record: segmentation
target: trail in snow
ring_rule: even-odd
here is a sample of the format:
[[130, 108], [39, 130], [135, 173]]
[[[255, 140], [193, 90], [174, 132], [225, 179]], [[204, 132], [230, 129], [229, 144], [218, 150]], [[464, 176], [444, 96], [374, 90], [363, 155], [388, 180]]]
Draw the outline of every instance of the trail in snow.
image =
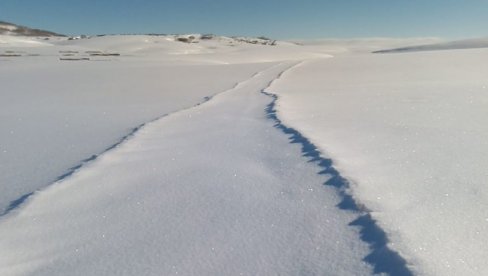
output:
[[[61, 181], [70, 176], [74, 173], [80, 169], [85, 165], [93, 161], [100, 156], [113, 149], [132, 137], [136, 132], [147, 124], [154, 122], [172, 114], [173, 113], [191, 109], [200, 105], [210, 100], [217, 95], [231, 91], [239, 87], [243, 83], [249, 81], [247, 79], [240, 82], [238, 82], [232, 87], [224, 91], [219, 92], [215, 94], [203, 97], [202, 101], [197, 103], [192, 106], [185, 108], [169, 113], [163, 115], [149, 121], [141, 124], [133, 128], [130, 132], [119, 139], [119, 141], [111, 145], [104, 150], [85, 159], [81, 160], [80, 164], [74, 166], [69, 169], [64, 173], [57, 177], [54, 183]], [[0, 213], [0, 217], [4, 216], [16, 208], [20, 206], [31, 196], [39, 190], [36, 190], [25, 194], [11, 201], [7, 207]], [[251, 76], [252, 78], [259, 74], [259, 71]]]
[[322, 185], [324, 177], [315, 163], [306, 162], [301, 155], [301, 145], [290, 143], [288, 137], [275, 128], [263, 110], [269, 102], [269, 98], [259, 92], [290, 65], [283, 64], [262, 72], [228, 92], [217, 96], [206, 104], [172, 114], [142, 127], [131, 138], [87, 164], [70, 176], [29, 198], [22, 207], [3, 217], [0, 226], [0, 274], [5, 275], [141, 275], [196, 275], [257, 275], [281, 274], [368, 275], [372, 273], [372, 268], [361, 259], [369, 253], [368, 245], [360, 240], [358, 230], [348, 224], [358, 216], [352, 212], [338, 212], [336, 206], [342, 199], [332, 187]]
[[[126, 59], [110, 62], [70, 63], [61, 62], [51, 56], [41, 56], [18, 59], [7, 64], [0, 63], [0, 82], [3, 86], [0, 90], [0, 149], [0, 213], [15, 207], [21, 198], [34, 191], [44, 188], [94, 154], [102, 153], [108, 146], [115, 144], [134, 127], [165, 114], [193, 106], [207, 96], [230, 88], [238, 82], [247, 79], [254, 73], [271, 65], [266, 63], [253, 64], [206, 65], [198, 64], [174, 63], [142, 59]], [[41, 49], [57, 52], [64, 49], [59, 47], [41, 47]]]

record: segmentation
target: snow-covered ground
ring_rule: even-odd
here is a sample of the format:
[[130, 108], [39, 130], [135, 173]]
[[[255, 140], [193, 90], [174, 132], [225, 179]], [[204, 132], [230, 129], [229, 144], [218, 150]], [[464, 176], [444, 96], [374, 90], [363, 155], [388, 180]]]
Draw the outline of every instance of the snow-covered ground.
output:
[[422, 275], [488, 275], [488, 241], [488, 169], [488, 64], [484, 61], [488, 56], [488, 49], [472, 49], [429, 52], [343, 56], [325, 60], [305, 62], [269, 89], [279, 95], [279, 116], [288, 124], [294, 127], [320, 147], [321, 151], [335, 161], [336, 168], [353, 183], [353, 195], [372, 212], [372, 216], [388, 234], [394, 248], [413, 265], [413, 270]]
[[0, 275], [159, 275], [163, 274], [198, 275], [234, 274], [253, 275], [366, 275], [382, 273], [394, 275], [486, 275], [488, 214], [482, 208], [488, 203], [487, 178], [487, 151], [488, 68], [482, 61], [488, 50], [478, 49], [438, 51], [394, 54], [370, 54], [374, 51], [441, 41], [433, 38], [404, 40], [378, 39], [276, 42], [237, 37], [154, 36], [107, 36], [71, 40], [0, 36], [0, 207], [4, 215], [0, 217]]
[[[283, 42], [280, 47], [248, 44], [221, 37], [199, 43], [184, 43], [176, 41], [176, 36], [107, 36], [76, 40], [52, 37], [48, 40], [15, 36], [0, 36], [0, 75], [1, 91], [0, 112], [2, 126], [0, 130], [0, 213], [16, 205], [21, 197], [45, 186], [68, 173], [84, 160], [102, 152], [117, 143], [135, 127], [166, 114], [201, 103], [207, 97], [230, 88], [236, 83], [245, 79], [274, 62], [289, 59], [299, 60], [327, 56], [316, 50], [297, 51], [298, 45]], [[106, 56], [93, 54], [118, 54], [118, 56]], [[87, 60], [63, 60], [59, 59], [91, 59]]]
[[[57, 56], [14, 57], [0, 63], [0, 77], [1, 89], [0, 114], [2, 127], [0, 129], [0, 210], [4, 211], [12, 201], [52, 182], [58, 177], [68, 172], [70, 168], [76, 166], [83, 160], [101, 152], [118, 141], [135, 127], [165, 114], [197, 104], [206, 97], [230, 88], [237, 82], [248, 78], [256, 71], [269, 65], [255, 63], [230, 65], [200, 64], [187, 65], [183, 63], [170, 65], [157, 61], [149, 61], [138, 58], [129, 59], [124, 57], [109, 61], [60, 61]], [[52, 46], [47, 49], [23, 49], [28, 52], [45, 51], [57, 52], [61, 48]]]
[[83, 168], [72, 176], [35, 195], [20, 212], [7, 218], [0, 230], [1, 241], [0, 274], [9, 275], [33, 273], [37, 275], [164, 275], [176, 274], [189, 275], [281, 275], [318, 274], [328, 271], [343, 275], [369, 275], [370, 269], [362, 259], [369, 249], [357, 237], [357, 231], [347, 225], [354, 217], [354, 213], [338, 212], [334, 205], [341, 201], [332, 188], [324, 189], [322, 183], [324, 177], [317, 174], [317, 167], [303, 159], [299, 145], [290, 145], [286, 135], [281, 133], [266, 116], [264, 108], [272, 99], [258, 92], [290, 64], [282, 64], [262, 72], [203, 105], [175, 113], [144, 126], [129, 140]]

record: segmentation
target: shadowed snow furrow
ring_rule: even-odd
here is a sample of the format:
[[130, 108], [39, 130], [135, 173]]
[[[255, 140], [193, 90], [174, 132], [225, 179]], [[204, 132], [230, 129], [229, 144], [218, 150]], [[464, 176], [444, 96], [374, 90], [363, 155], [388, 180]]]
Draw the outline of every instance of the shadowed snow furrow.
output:
[[[386, 233], [375, 223], [366, 207], [360, 204], [353, 198], [349, 192], [349, 184], [347, 179], [343, 178], [337, 170], [333, 166], [333, 161], [328, 158], [324, 158], [316, 146], [299, 132], [295, 129], [287, 126], [277, 117], [276, 103], [279, 97], [275, 94], [267, 91], [273, 82], [279, 80], [285, 73], [290, 71], [294, 67], [282, 72], [270, 85], [261, 92], [274, 100], [266, 107], [266, 115], [275, 122], [275, 127], [279, 129], [289, 136], [290, 142], [301, 145], [303, 156], [308, 158], [310, 162], [314, 163], [323, 169], [318, 173], [327, 177], [324, 185], [335, 187], [342, 200], [337, 206], [340, 210], [345, 210], [357, 213], [359, 217], [350, 223], [351, 226], [356, 226], [360, 228], [361, 239], [370, 245], [371, 253], [363, 259], [373, 266], [375, 275], [384, 273], [395, 276], [409, 276], [413, 275], [407, 266], [406, 262], [399, 254], [388, 247], [388, 239]], [[301, 62], [293, 67], [301, 65]]]

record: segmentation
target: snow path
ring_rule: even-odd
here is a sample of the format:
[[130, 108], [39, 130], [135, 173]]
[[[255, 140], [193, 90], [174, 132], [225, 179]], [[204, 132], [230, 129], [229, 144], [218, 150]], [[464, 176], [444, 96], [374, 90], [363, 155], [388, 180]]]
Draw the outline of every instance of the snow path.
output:
[[367, 244], [359, 239], [359, 229], [348, 225], [359, 217], [355, 212], [339, 212], [336, 206], [344, 199], [333, 187], [322, 185], [329, 177], [320, 174], [321, 167], [301, 156], [301, 145], [294, 143], [278, 129], [263, 110], [270, 102], [270, 98], [259, 92], [292, 64], [280, 64], [262, 72], [202, 105], [172, 114], [143, 126], [128, 139], [67, 177], [30, 197], [21, 208], [15, 209], [0, 220], [0, 275], [284, 275], [370, 275], [373, 269], [362, 259], [371, 252]]
[[[22, 196], [43, 188], [56, 181], [59, 177], [80, 164], [81, 160], [102, 152], [111, 145], [115, 144], [134, 127], [163, 115], [193, 106], [204, 98], [217, 92], [228, 90], [238, 82], [249, 78], [254, 73], [270, 66], [265, 63], [217, 65], [187, 64], [183, 61], [175, 64], [152, 60], [122, 58], [118, 61], [79, 63], [63, 63], [51, 56], [41, 56], [33, 58], [20, 59], [10, 62], [0, 62], [0, 126], [0, 213], [17, 205]], [[56, 52], [63, 49], [58, 47], [50, 50]]]
[[[70, 168], [65, 172], [61, 175], [57, 176], [55, 182], [58, 182], [70, 176], [74, 173], [80, 169], [86, 164], [93, 161], [100, 156], [113, 149], [132, 137], [139, 129], [143, 127], [147, 124], [158, 120], [174, 113], [194, 108], [210, 100], [215, 96], [219, 94], [234, 90], [242, 83], [238, 82], [232, 87], [224, 91], [219, 92], [215, 94], [203, 97], [203, 99], [192, 106], [178, 110], [173, 112], [167, 113], [149, 121], [132, 128], [130, 132], [123, 136], [115, 143], [109, 146], [104, 150], [99, 153], [91, 155], [90, 157], [84, 159], [78, 164]], [[0, 213], [0, 217], [7, 215], [10, 212], [21, 205], [22, 203], [35, 193], [37, 191], [32, 191], [21, 196], [11, 201], [7, 207]], [[257, 75], [259, 73], [256, 73], [251, 76], [251, 78]], [[244, 80], [244, 82], [248, 80]]]

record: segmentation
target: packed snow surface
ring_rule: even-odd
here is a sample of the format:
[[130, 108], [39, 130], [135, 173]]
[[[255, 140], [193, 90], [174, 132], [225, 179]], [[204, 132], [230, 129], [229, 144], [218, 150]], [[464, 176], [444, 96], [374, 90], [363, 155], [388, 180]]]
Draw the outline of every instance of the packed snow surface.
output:
[[[292, 43], [258, 39], [192, 35], [108, 36], [87, 38], [38, 38], [0, 35], [0, 265], [0, 275], [238, 275], [367, 275], [384, 272], [396, 275], [387, 265], [400, 264], [403, 275], [487, 275], [488, 214], [487, 207], [488, 95], [486, 49], [451, 50], [460, 43], [441, 43], [443, 51], [372, 55], [371, 51], [437, 43], [438, 39], [319, 41]], [[332, 178], [331, 170], [348, 179], [339, 189], [327, 184]], [[463, 48], [480, 47], [479, 40], [462, 42]], [[334, 167], [323, 168], [331, 157]], [[382, 252], [393, 252], [379, 261]], [[268, 112], [277, 109], [277, 118]], [[314, 144], [324, 158], [318, 157]], [[278, 98], [261, 93], [262, 89]]]

